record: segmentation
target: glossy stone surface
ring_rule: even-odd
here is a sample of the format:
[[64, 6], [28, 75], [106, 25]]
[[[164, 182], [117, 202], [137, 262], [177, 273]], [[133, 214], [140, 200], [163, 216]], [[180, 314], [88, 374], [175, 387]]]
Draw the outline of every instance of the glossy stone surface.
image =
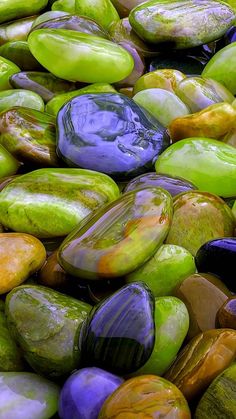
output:
[[32, 162], [40, 165], [51, 166], [59, 166], [59, 161], [56, 152], [56, 144], [55, 121], [53, 117], [42, 112], [21, 107], [15, 107], [0, 113], [0, 144], [20, 161]]
[[63, 16], [58, 17], [54, 18], [50, 18], [50, 19], [39, 23], [35, 26], [34, 26], [32, 30], [47, 29], [67, 29], [101, 37], [106, 39], [110, 39], [109, 38], [108, 32], [104, 29], [97, 23], [93, 20], [88, 18], [89, 17], [67, 14], [65, 16], [63, 12]]
[[152, 88], [143, 90], [134, 95], [133, 100], [137, 103], [145, 108], [152, 115], [165, 127], [169, 126], [173, 120], [183, 117], [189, 114], [189, 109], [182, 101], [178, 96], [171, 92], [163, 89], [157, 88]]
[[190, 411], [187, 403], [184, 397], [177, 387], [168, 381], [160, 377], [153, 375], [145, 375], [130, 379], [123, 384], [107, 399], [102, 408], [99, 415], [99, 419], [107, 419], [111, 418], [118, 419], [125, 415], [130, 418], [139, 417], [146, 417], [156, 419], [166, 418], [181, 419], [190, 419], [191, 417]]
[[157, 160], [155, 165], [157, 173], [165, 173], [166, 175], [182, 177], [196, 185], [198, 189], [218, 195], [225, 198], [229, 197], [236, 196], [236, 148], [216, 140], [195, 137], [179, 141], [171, 146], [166, 150], [162, 154]]
[[16, 64], [22, 70], [42, 70], [42, 67], [30, 52], [29, 47], [27, 41], [12, 41], [6, 43], [0, 47], [0, 56], [5, 58]]
[[0, 310], [0, 370], [6, 372], [15, 371], [13, 372], [20, 371], [24, 371], [25, 367], [22, 357], [22, 355], [20, 351], [10, 333], [8, 328], [5, 314]]
[[235, 396], [236, 392], [236, 363], [233, 363], [213, 381], [204, 394], [197, 406], [194, 418], [197, 419], [230, 419], [234, 417], [236, 413], [236, 400]]
[[234, 96], [236, 93], [236, 79], [235, 75], [236, 57], [236, 45], [234, 41], [233, 43], [223, 48], [214, 55], [207, 64], [202, 72], [202, 76], [207, 78], [211, 78], [223, 84], [226, 88], [230, 90]]
[[[235, 223], [232, 211], [222, 199], [215, 195], [204, 192], [195, 191], [191, 191], [182, 194], [174, 198], [174, 214], [170, 230], [166, 240], [166, 243], [182, 246], [188, 250], [194, 255], [203, 244], [209, 240], [219, 237], [229, 237], [233, 235], [233, 232]], [[205, 272], [209, 271], [198, 265], [197, 265], [198, 271]]]
[[221, 102], [233, 103], [234, 97], [231, 92], [227, 89], [220, 83], [214, 80], [201, 77], [189, 77], [182, 80], [178, 85], [175, 93], [189, 108], [192, 113], [197, 112], [213, 104]]
[[7, 109], [15, 106], [19, 106], [37, 110], [43, 112], [44, 112], [44, 103], [41, 97], [37, 94], [33, 92], [22, 89], [13, 89], [11, 90], [5, 90], [1, 92], [0, 93], [0, 112], [7, 110]]
[[4, 294], [8, 292], [25, 281], [29, 276], [39, 270], [45, 262], [46, 256], [46, 252], [44, 247], [40, 241], [34, 237], [26, 234], [14, 233], [0, 233], [0, 294]]
[[112, 0], [112, 2], [116, 9], [117, 9], [120, 16], [123, 17], [129, 16], [130, 11], [134, 8], [141, 3], [143, 3], [143, 0]]
[[47, 5], [48, 1], [49, 0], [32, 0], [29, 2], [24, 1], [26, 0], [1, 0], [0, 7], [0, 23], [6, 22], [9, 21], [23, 17], [31, 16], [39, 12]]
[[234, 361], [236, 353], [236, 331], [229, 329], [213, 329], [200, 334], [192, 339], [181, 351], [171, 367], [165, 375], [165, 378], [169, 380], [181, 390], [188, 401], [200, 396], [217, 376]]
[[51, 6], [52, 11], [63, 11], [71, 14], [75, 14], [75, 0], [58, 0], [54, 2], [53, 1], [52, 8]]
[[161, 376], [163, 375], [173, 362], [176, 357], [178, 352], [182, 345], [188, 330], [189, 324], [189, 318], [188, 311], [184, 303], [180, 300], [177, 297], [163, 297], [155, 298], [155, 341], [154, 348], [149, 358], [142, 368], [137, 371], [135, 375], [153, 374]]
[[164, 140], [164, 129], [162, 125], [146, 111], [140, 106], [136, 104], [130, 99], [123, 95], [108, 93], [101, 94], [87, 94], [73, 99], [65, 104], [58, 113], [57, 123], [58, 131], [58, 152], [69, 166], [75, 166], [100, 171], [121, 178], [134, 176], [140, 173], [144, 172], [153, 167], [153, 159], [158, 157], [161, 152], [168, 144]]
[[104, 370], [94, 367], [89, 368], [84, 368], [77, 371], [69, 377], [65, 383], [60, 394], [59, 405], [59, 414], [61, 419], [85, 419], [97, 419], [100, 409], [105, 401], [124, 381], [123, 379]]
[[233, 298], [228, 299], [220, 308], [217, 313], [216, 318], [216, 327], [227, 328], [236, 329], [236, 297], [231, 297]]
[[[69, 14], [69, 13], [61, 11], [57, 11], [49, 10], [51, 11], [47, 11], [37, 16], [32, 25], [31, 31], [32, 30], [37, 26], [43, 23], [59, 17], [68, 16]], [[49, 0], [48, 5], [49, 7], [51, 2], [51, 1]]]
[[215, 320], [217, 312], [222, 305], [231, 295], [227, 288], [218, 278], [208, 274], [194, 274], [186, 278], [176, 289], [174, 294], [181, 300], [184, 302], [188, 310], [190, 322], [188, 333], [188, 339], [190, 339], [198, 334], [207, 330], [215, 328]]
[[64, 376], [70, 373], [79, 366], [81, 355], [80, 349], [78, 347], [78, 339], [82, 323], [86, 318], [91, 308], [90, 305], [78, 300], [42, 286], [25, 285], [16, 288], [7, 295], [6, 306], [6, 311], [9, 328], [15, 339], [22, 350], [25, 358], [29, 364], [35, 371], [52, 378]]
[[57, 95], [64, 93], [69, 92], [76, 89], [75, 83], [70, 82], [60, 79], [49, 73], [43, 72], [28, 71], [26, 72], [20, 72], [15, 74], [10, 77], [10, 83], [14, 88], [18, 88], [32, 91], [36, 93], [41, 96], [44, 101], [47, 102]]
[[163, 242], [168, 233], [172, 217], [172, 201], [168, 192], [158, 188], [147, 188], [140, 190], [128, 193], [124, 195], [113, 203], [102, 208], [78, 227], [71, 235], [66, 238], [59, 249], [58, 258], [60, 264], [66, 271], [72, 275], [93, 280], [98, 280], [101, 278], [112, 278], [119, 277], [131, 272], [140, 266], [149, 259]]
[[[71, 81], [79, 81], [87, 83], [103, 82], [108, 83], [113, 83], [122, 80], [132, 72], [134, 64], [133, 59], [129, 53], [122, 47], [108, 40], [95, 36], [70, 30], [62, 29], [42, 29], [32, 32], [29, 36], [28, 41], [31, 52], [40, 63], [49, 71], [56, 76], [63, 79]], [[67, 65], [63, 65], [66, 61]], [[63, 60], [60, 59], [63, 55]]]
[[31, 28], [36, 16], [32, 16], [22, 19], [15, 20], [11, 22], [8, 22], [4, 24], [0, 25], [0, 45], [2, 45], [10, 41], [17, 41], [15, 40], [22, 41], [26, 41]]
[[235, 126], [236, 115], [236, 111], [233, 106], [225, 102], [215, 104], [211, 105], [198, 112], [188, 115], [178, 117], [174, 120], [170, 121], [170, 124], [168, 128], [172, 141], [175, 142], [186, 138], [195, 137], [202, 137], [209, 138], [220, 139], [233, 129]]
[[20, 165], [20, 163], [4, 148], [1, 144], [0, 146], [0, 179], [4, 177], [10, 176], [15, 174], [17, 171]]
[[148, 261], [138, 269], [132, 272], [126, 276], [126, 282], [143, 281], [149, 286], [155, 297], [170, 295], [172, 295], [176, 287], [181, 284], [184, 279], [195, 273], [196, 269], [193, 256], [185, 248], [178, 246], [168, 244], [170, 245], [162, 245]]
[[109, 27], [109, 33], [113, 41], [117, 43], [124, 42], [128, 43], [131, 46], [136, 49], [138, 53], [145, 57], [156, 55], [156, 51], [149, 45], [143, 42], [136, 34], [133, 30], [129, 22], [128, 18], [123, 18], [125, 19], [121, 19], [113, 24]]
[[10, 419], [50, 419], [57, 411], [57, 405], [59, 397], [59, 387], [55, 384], [42, 377], [33, 373], [25, 372], [2, 372], [0, 375], [0, 393], [5, 396], [0, 399], [0, 416]]
[[75, 10], [77, 14], [88, 17], [92, 19], [104, 28], [108, 30], [110, 25], [115, 22], [119, 21], [119, 16], [117, 11], [110, 0], [93, 0], [92, 2], [89, 0], [75, 0]]
[[82, 359], [83, 365], [100, 367], [117, 374], [127, 374], [135, 371], [142, 366], [149, 358], [153, 350], [155, 338], [154, 309], [154, 298], [148, 287], [143, 283], [134, 283], [125, 286], [93, 308], [81, 329], [79, 345], [82, 351]]
[[181, 193], [196, 189], [197, 189], [192, 183], [185, 180], [186, 179], [177, 178], [160, 174], [154, 172], [150, 172], [139, 176], [133, 179], [126, 185], [124, 189], [124, 193], [128, 192], [148, 186], [160, 187], [168, 191], [173, 197]]
[[9, 82], [9, 79], [11, 75], [20, 71], [20, 68], [15, 64], [6, 58], [0, 57], [0, 91], [1, 91], [12, 88]]
[[177, 49], [190, 48], [210, 42], [222, 37], [226, 31], [234, 23], [235, 15], [231, 7], [220, 1], [208, 0], [201, 0], [200, 4], [193, 0], [181, 0], [169, 1], [151, 0], [140, 5], [133, 9], [129, 16], [130, 23], [133, 28], [140, 38], [148, 42], [156, 44], [163, 43], [169, 43]]
[[129, 54], [133, 57], [134, 65], [133, 69], [129, 76], [128, 76], [122, 80], [117, 83], [116, 82], [116, 87], [122, 86], [126, 86], [129, 87], [134, 86], [134, 85], [139, 78], [144, 74], [145, 70], [145, 62], [143, 56], [132, 46], [127, 42], [123, 41], [118, 44], [127, 50]]
[[201, 248], [197, 252], [195, 260], [196, 261], [196, 265], [199, 271], [210, 272], [220, 277], [221, 279], [232, 292], [236, 292], [235, 267], [236, 245], [236, 238], [227, 238], [222, 235], [218, 235], [219, 239], [209, 241], [203, 244]]
[[45, 111], [52, 115], [58, 116], [57, 115], [61, 107], [65, 105], [68, 101], [75, 97], [89, 93], [105, 93], [109, 92], [116, 93], [116, 92], [115, 88], [111, 85], [107, 83], [93, 83], [77, 90], [75, 90], [59, 94], [58, 94], [49, 101], [46, 106]]
[[59, 264], [57, 260], [57, 251], [55, 251], [48, 257], [46, 262], [42, 268], [39, 273], [38, 282], [42, 285], [49, 287], [49, 288], [62, 289], [67, 286], [69, 280], [68, 276], [64, 270]]
[[179, 83], [186, 78], [185, 74], [177, 70], [169, 69], [160, 69], [148, 72], [141, 77], [139, 79], [135, 84], [134, 89], [134, 94], [135, 94], [146, 89], [157, 88], [164, 89], [173, 93], [175, 92]]
[[0, 221], [4, 226], [16, 231], [25, 232], [42, 238], [57, 237], [65, 236], [71, 232], [83, 218], [99, 207], [118, 198], [119, 196], [119, 189], [113, 180], [104, 174], [80, 169], [49, 169], [36, 170], [19, 177], [14, 180], [4, 188], [0, 195]]

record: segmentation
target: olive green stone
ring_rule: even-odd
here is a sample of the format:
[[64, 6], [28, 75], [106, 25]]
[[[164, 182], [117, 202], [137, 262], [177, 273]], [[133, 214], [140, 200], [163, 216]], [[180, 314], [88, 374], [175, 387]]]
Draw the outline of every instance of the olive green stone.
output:
[[190, 191], [179, 195], [174, 198], [174, 214], [170, 230], [165, 243], [182, 246], [195, 255], [199, 248], [208, 241], [220, 237], [229, 237], [233, 236], [235, 222], [232, 211], [222, 199], [215, 195], [209, 193], [197, 191]]
[[15, 64], [7, 59], [0, 56], [0, 91], [12, 88], [9, 82], [9, 79], [11, 75], [20, 71], [20, 68]]
[[1, 0], [0, 3], [0, 23], [6, 22], [9, 21], [23, 17], [31, 16], [38, 13], [39, 12], [44, 8], [45, 8], [48, 2], [48, 0], [32, 0], [28, 1], [24, 0]]
[[205, 67], [202, 73], [202, 77], [211, 78], [221, 83], [234, 95], [236, 94], [236, 76], [235, 72], [236, 64], [236, 43], [234, 42], [219, 50], [210, 60]]
[[181, 177], [193, 183], [198, 189], [224, 197], [229, 197], [236, 196], [236, 149], [229, 145], [213, 139], [196, 137], [182, 140], [177, 142], [164, 151], [155, 163], [157, 173], [163, 173], [172, 176]]
[[[21, 70], [40, 70], [43, 68], [42, 67], [30, 52], [29, 47], [27, 41], [11, 41], [4, 44], [0, 47], [0, 56], [5, 58], [11, 61], [15, 64], [21, 68]], [[12, 87], [10, 82], [8, 87], [6, 88], [8, 88]], [[13, 75], [18, 72], [14, 71]]]
[[50, 114], [56, 116], [61, 107], [68, 101], [74, 97], [88, 93], [108, 93], [106, 92], [116, 93], [116, 91], [110, 84], [104, 83], [95, 83], [84, 87], [80, 89], [65, 93], [59, 94], [57, 95], [48, 102], [46, 106], [45, 111]]
[[59, 166], [59, 160], [56, 154], [56, 130], [54, 117], [45, 113], [28, 108], [16, 107], [0, 113], [0, 144], [15, 157], [20, 161], [25, 162], [32, 162], [46, 167], [50, 166], [55, 167]]
[[48, 70], [55, 75], [66, 80], [90, 83], [100, 82], [105, 83], [113, 83], [122, 80], [132, 72], [134, 65], [133, 57], [122, 47], [110, 41], [100, 37], [65, 29], [40, 29], [32, 32], [29, 36], [28, 41], [31, 52], [40, 63]]
[[12, 90], [5, 90], [1, 92], [0, 93], [0, 112], [6, 110], [15, 106], [19, 106], [37, 110], [43, 112], [44, 110], [44, 103], [41, 97], [37, 94], [28, 90], [20, 89], [16, 89]]
[[131, 25], [140, 38], [148, 42], [157, 44], [169, 42], [177, 49], [189, 48], [208, 43], [222, 37], [225, 33], [233, 24], [235, 18], [235, 14], [232, 8], [227, 4], [219, 0], [203, 0], [199, 1], [193, 0], [152, 0], [143, 3], [132, 10], [129, 16], [129, 20]]
[[26, 285], [15, 288], [7, 295], [6, 304], [6, 311], [8, 324], [12, 334], [23, 351], [26, 360], [34, 370], [49, 377], [53, 378], [63, 376], [69, 373], [79, 366], [80, 360], [80, 350], [78, 346], [78, 342], [80, 330], [82, 323], [86, 318], [91, 308], [89, 304], [83, 302], [55, 291], [46, 287]]
[[75, 10], [78, 15], [85, 16], [92, 19], [104, 28], [108, 29], [111, 24], [120, 20], [118, 13], [110, 0], [75, 0]]
[[164, 89], [156, 88], [151, 89], [146, 89], [139, 92], [133, 97], [134, 101], [145, 108], [150, 113], [166, 128], [175, 118], [181, 117], [190, 113], [188, 107], [173, 93]]
[[134, 373], [137, 375], [152, 374], [159, 375], [163, 375], [172, 363], [174, 360], [183, 342], [188, 330], [189, 324], [189, 317], [187, 309], [185, 305], [182, 301], [175, 297], [160, 297], [155, 299], [155, 342], [153, 351], [149, 359], [144, 366]]
[[23, 371], [25, 367], [23, 361], [21, 353], [15, 342], [10, 334], [9, 330], [8, 330], [6, 317], [4, 313], [0, 310], [0, 371]]
[[16, 173], [20, 165], [20, 163], [4, 148], [1, 144], [0, 146], [0, 178], [10, 176]]
[[149, 286], [155, 297], [170, 295], [172, 295], [176, 287], [181, 284], [183, 280], [195, 272], [196, 270], [194, 259], [190, 252], [181, 246], [166, 244], [160, 247], [154, 255], [154, 256], [138, 269], [126, 276], [126, 282], [144, 281]]
[[236, 416], [236, 396], [235, 398], [236, 390], [236, 363], [234, 363], [226, 369], [219, 375], [215, 379], [210, 385], [204, 394], [199, 403], [196, 410], [194, 418], [197, 419], [234, 419]]
[[60, 389], [57, 385], [38, 375], [28, 372], [4, 372], [0, 374], [0, 391], [1, 395], [0, 404], [0, 417], [10, 419], [51, 419], [57, 411], [58, 402]]
[[104, 174], [89, 170], [68, 168], [64, 169], [52, 169], [39, 169], [19, 177], [14, 180], [4, 188], [0, 195], [0, 223], [14, 231], [25, 232], [43, 238], [56, 237], [64, 236], [70, 233], [78, 224], [83, 219], [94, 210], [101, 206], [118, 198], [120, 193], [117, 185], [110, 177]]

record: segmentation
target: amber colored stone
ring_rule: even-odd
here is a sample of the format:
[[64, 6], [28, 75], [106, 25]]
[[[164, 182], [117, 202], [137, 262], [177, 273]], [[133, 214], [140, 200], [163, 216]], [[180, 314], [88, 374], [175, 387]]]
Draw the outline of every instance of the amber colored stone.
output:
[[188, 401], [200, 396], [216, 377], [230, 365], [234, 361], [236, 354], [236, 331], [232, 329], [213, 329], [202, 333], [192, 339], [183, 349], [179, 354], [172, 366], [165, 375], [165, 378], [177, 386], [182, 392]]
[[218, 311], [216, 317], [216, 326], [218, 327], [236, 329], [236, 297], [232, 297], [225, 302]]
[[128, 380], [119, 387], [105, 402], [99, 414], [99, 419], [162, 419], [166, 418], [173, 419], [190, 419], [191, 416], [187, 402], [177, 387], [163, 378], [153, 375], [142, 375]]
[[[226, 300], [230, 297], [231, 293], [223, 283], [216, 277], [209, 274], [202, 273], [200, 274], [194, 274], [185, 279], [175, 291], [174, 295], [176, 296], [184, 302], [188, 310], [190, 320], [189, 329], [187, 337], [190, 339], [202, 332], [210, 329], [214, 329], [215, 325], [215, 318], [218, 310]], [[230, 326], [222, 326], [225, 327], [232, 327]]]
[[42, 268], [39, 274], [39, 283], [45, 286], [47, 286], [51, 288], [62, 288], [67, 285], [68, 281], [68, 276], [64, 270], [59, 264], [57, 260], [57, 251], [54, 251], [48, 258], [45, 264]]
[[211, 105], [204, 109], [198, 112], [188, 115], [177, 118], [171, 122], [168, 128], [170, 133], [171, 138], [173, 142], [184, 139], [192, 137], [203, 137], [215, 139], [220, 139], [222, 138], [235, 127], [236, 111], [233, 106], [225, 102]]
[[32, 274], [39, 270], [44, 263], [46, 256], [46, 252], [44, 247], [40, 241], [31, 235], [20, 233], [0, 233], [0, 294], [3, 294], [11, 290], [22, 283]]

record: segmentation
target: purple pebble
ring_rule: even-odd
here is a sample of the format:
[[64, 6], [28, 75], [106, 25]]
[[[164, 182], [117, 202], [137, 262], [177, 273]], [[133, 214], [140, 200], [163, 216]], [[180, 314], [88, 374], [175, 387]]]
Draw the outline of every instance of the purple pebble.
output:
[[105, 401], [124, 381], [123, 379], [102, 369], [94, 367], [84, 368], [75, 372], [68, 378], [63, 387], [60, 394], [59, 405], [59, 415], [61, 419], [97, 419], [102, 406]]

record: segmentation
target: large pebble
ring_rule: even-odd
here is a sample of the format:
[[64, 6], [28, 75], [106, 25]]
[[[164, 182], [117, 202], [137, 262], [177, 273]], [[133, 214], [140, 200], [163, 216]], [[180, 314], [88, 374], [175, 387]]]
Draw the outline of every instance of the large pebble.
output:
[[119, 191], [118, 187], [112, 179], [101, 173], [79, 169], [49, 169], [36, 170], [28, 173], [15, 179], [8, 185], [4, 189], [0, 195], [0, 221], [4, 226], [16, 231], [29, 233], [41, 238], [64, 236], [70, 233], [77, 225], [80, 221], [93, 211], [106, 203], [114, 200], [119, 197]]
[[94, 280], [98, 280], [102, 278], [114, 278], [119, 277], [131, 272], [140, 266], [152, 256], [156, 250], [163, 242], [169, 230], [172, 217], [172, 199], [168, 192], [158, 188], [146, 188], [125, 194], [120, 199], [109, 205], [101, 209], [83, 223], [65, 239], [61, 246], [58, 254], [59, 262], [64, 269], [69, 273], [75, 276]]
[[64, 159], [69, 166], [80, 167], [88, 169], [100, 171], [119, 178], [131, 177], [144, 172], [153, 167], [153, 160], [157, 158], [162, 151], [168, 144], [164, 138], [164, 128], [150, 113], [130, 99], [123, 95], [110, 93], [101, 93], [99, 94], [87, 94], [74, 98], [65, 104], [59, 111], [57, 120], [58, 136], [58, 143], [57, 147], [59, 155]]

